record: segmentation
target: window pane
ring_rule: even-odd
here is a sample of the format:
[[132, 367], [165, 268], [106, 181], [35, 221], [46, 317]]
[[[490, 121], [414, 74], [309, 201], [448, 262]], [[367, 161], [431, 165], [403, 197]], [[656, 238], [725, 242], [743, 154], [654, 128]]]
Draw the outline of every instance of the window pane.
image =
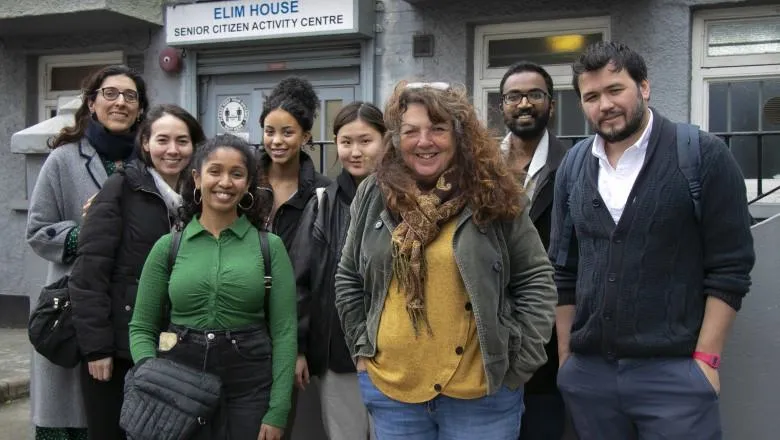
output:
[[67, 91], [80, 90], [83, 81], [94, 72], [106, 66], [103, 65], [90, 65], [88, 66], [54, 67], [51, 70], [51, 78], [50, 91], [56, 92], [59, 91]]
[[[776, 80], [769, 80], [763, 81], [762, 101], [762, 128], [766, 131], [780, 131], [780, 79]], [[780, 144], [774, 143], [775, 147], [780, 149]]]
[[[765, 135], [762, 140], [762, 169], [763, 173], [762, 177], [765, 179], [770, 178], [776, 179], [780, 178], [780, 135]], [[768, 188], [764, 188], [765, 192]]]
[[556, 115], [557, 125], [560, 129], [556, 134], [560, 136], [583, 136], [589, 134], [590, 130], [582, 111], [579, 98], [574, 90], [562, 90], [557, 92]]
[[757, 131], [759, 128], [759, 93], [760, 81], [742, 81], [731, 83], [730, 95], [731, 101], [730, 107], [731, 113], [731, 131], [735, 132], [746, 131]]
[[566, 34], [537, 37], [491, 40], [488, 44], [488, 68], [497, 68], [506, 67], [520, 60], [532, 61], [542, 65], [555, 64], [570, 64], [588, 45], [602, 40], [602, 33], [593, 33], [589, 34]]
[[728, 83], [711, 83], [709, 86], [709, 131], [716, 133], [726, 132], [729, 131], [728, 122]]
[[487, 99], [487, 114], [488, 128], [492, 136], [500, 137], [506, 136], [507, 131], [504, 122], [501, 107], [501, 94], [498, 92], [488, 92]]
[[780, 53], [780, 17], [771, 17], [769, 18], [737, 22], [713, 23], [709, 25], [708, 34], [708, 56], [715, 56]]
[[735, 136], [731, 138], [730, 146], [731, 151], [738, 164], [739, 164], [743, 174], [746, 179], [753, 179], [757, 178], [757, 136]]

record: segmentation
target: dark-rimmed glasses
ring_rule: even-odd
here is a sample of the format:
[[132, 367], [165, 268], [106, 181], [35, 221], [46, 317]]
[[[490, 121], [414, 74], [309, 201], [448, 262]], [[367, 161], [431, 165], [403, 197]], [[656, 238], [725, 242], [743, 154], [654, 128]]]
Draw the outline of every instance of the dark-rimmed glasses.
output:
[[550, 96], [549, 93], [541, 89], [533, 89], [526, 92], [515, 91], [511, 91], [501, 96], [503, 101], [506, 105], [514, 105], [518, 104], [525, 98], [532, 104], [541, 104]]
[[108, 101], [114, 101], [118, 99], [120, 95], [123, 95], [125, 102], [130, 103], [134, 103], [138, 102], [139, 96], [138, 92], [134, 90], [128, 89], [121, 91], [115, 87], [103, 87], [95, 91], [101, 93], [104, 98]]

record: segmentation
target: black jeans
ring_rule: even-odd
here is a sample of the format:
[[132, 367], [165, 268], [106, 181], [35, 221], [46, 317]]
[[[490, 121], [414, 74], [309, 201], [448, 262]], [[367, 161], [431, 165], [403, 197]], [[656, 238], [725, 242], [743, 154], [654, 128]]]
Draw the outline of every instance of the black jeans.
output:
[[257, 440], [263, 418], [269, 407], [270, 390], [272, 384], [271, 341], [264, 326], [233, 331], [207, 331], [190, 329], [172, 324], [169, 331], [176, 333], [178, 337], [176, 345], [169, 351], [159, 353], [159, 357], [200, 369], [218, 376], [222, 382], [222, 402], [212, 423], [205, 426], [195, 439], [199, 440]]
[[119, 426], [120, 413], [124, 394], [123, 388], [126, 374], [133, 364], [130, 360], [114, 357], [111, 379], [105, 382], [96, 380], [89, 374], [87, 361], [83, 360], [80, 367], [81, 385], [82, 396], [84, 403], [88, 429], [88, 439], [93, 440], [125, 440], [126, 436]]

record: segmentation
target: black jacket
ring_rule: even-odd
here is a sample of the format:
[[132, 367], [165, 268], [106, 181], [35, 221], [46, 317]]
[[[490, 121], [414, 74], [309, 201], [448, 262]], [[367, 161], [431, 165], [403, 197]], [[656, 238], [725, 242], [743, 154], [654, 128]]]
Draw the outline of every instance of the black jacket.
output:
[[[551, 229], [551, 219], [556, 172], [565, 154], [568, 149], [550, 132], [547, 162], [537, 174], [537, 182], [530, 208], [529, 215], [535, 226], [546, 249], [549, 249]], [[537, 370], [524, 388], [526, 394], [551, 394], [557, 392], [558, 353], [557, 340], [557, 334], [554, 327], [550, 341], [545, 347], [548, 359], [547, 363]]]
[[136, 162], [109, 178], [90, 206], [79, 235], [78, 255], [74, 264], [69, 285], [73, 308], [74, 321], [80, 350], [87, 360], [94, 360], [109, 356], [130, 359], [128, 327], [136, 297], [138, 281], [146, 258], [155, 242], [163, 235], [170, 232], [172, 223], [167, 207], [145, 165]]
[[[298, 229], [300, 219], [306, 204], [314, 194], [316, 188], [328, 186], [332, 181], [316, 171], [311, 157], [307, 153], [300, 151], [300, 167], [298, 189], [296, 193], [287, 201], [278, 208], [272, 221], [269, 231], [279, 236], [289, 251]], [[261, 148], [259, 154], [260, 163], [266, 173], [271, 164], [271, 158]], [[273, 193], [272, 187], [266, 188]]]
[[356, 184], [348, 172], [342, 171], [337, 180], [325, 189], [321, 202], [315, 197], [308, 202], [301, 219], [301, 231], [293, 242], [290, 253], [295, 271], [299, 301], [299, 353], [306, 355], [310, 373], [321, 376], [329, 369], [337, 373], [356, 372], [348, 349], [335, 306], [335, 276], [350, 221], [350, 205], [356, 193]]

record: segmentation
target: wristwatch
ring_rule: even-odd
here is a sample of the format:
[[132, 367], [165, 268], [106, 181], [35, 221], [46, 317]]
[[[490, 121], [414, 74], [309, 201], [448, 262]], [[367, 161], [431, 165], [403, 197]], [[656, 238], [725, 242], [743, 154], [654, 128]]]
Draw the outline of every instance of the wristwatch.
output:
[[693, 358], [701, 361], [705, 363], [709, 366], [714, 369], [718, 369], [720, 365], [721, 359], [719, 355], [715, 354], [695, 351], [693, 354]]

